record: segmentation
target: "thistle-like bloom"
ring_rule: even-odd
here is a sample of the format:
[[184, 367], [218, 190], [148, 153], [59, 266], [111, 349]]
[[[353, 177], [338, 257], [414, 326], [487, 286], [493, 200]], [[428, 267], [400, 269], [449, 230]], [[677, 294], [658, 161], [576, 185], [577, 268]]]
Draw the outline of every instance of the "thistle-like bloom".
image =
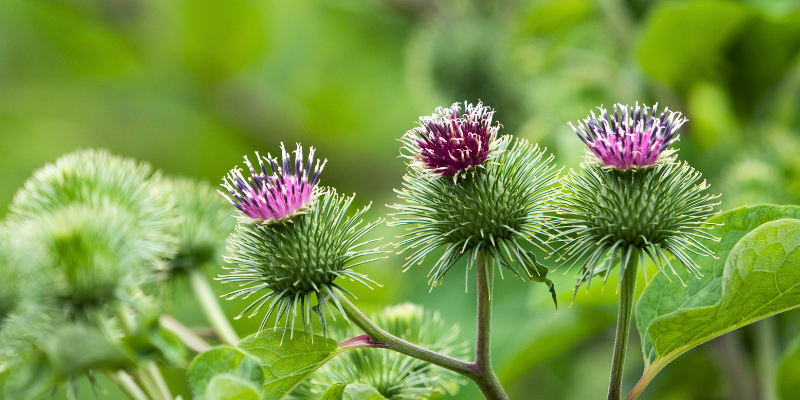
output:
[[[465, 380], [453, 372], [398, 353], [379, 349], [364, 348], [347, 351], [324, 365], [292, 393], [292, 398], [314, 400], [319, 399], [328, 387], [336, 383], [357, 383], [371, 386], [387, 400], [421, 400], [441, 397], [446, 394], [455, 395]], [[412, 343], [455, 358], [463, 358], [467, 352], [466, 342], [459, 339], [460, 330], [458, 325], [447, 324], [438, 312], [431, 312], [416, 304], [406, 303], [388, 307], [381, 312], [372, 316], [374, 322], [389, 333]], [[358, 334], [352, 329], [336, 332], [337, 339], [343, 340]]]
[[[224, 178], [222, 186], [229, 192], [230, 196], [221, 192], [242, 214], [239, 218], [244, 222], [257, 222], [265, 224], [288, 219], [295, 215], [303, 213], [319, 194], [317, 183], [327, 160], [321, 162], [318, 158], [314, 166], [314, 147], [310, 149], [307, 163], [305, 164], [301, 145], [297, 144], [293, 169], [290, 155], [281, 143], [282, 164], [270, 155], [262, 157], [256, 152], [260, 169], [257, 171], [245, 156], [245, 163], [250, 171], [251, 177], [244, 179], [241, 168], [235, 168]], [[271, 174], [266, 173], [265, 160], [270, 167]]]
[[675, 132], [688, 120], [678, 112], [670, 112], [667, 108], [656, 118], [657, 102], [651, 109], [646, 106], [640, 107], [637, 102], [636, 107], [619, 104], [613, 106], [614, 114], [610, 116], [605, 108], [599, 107], [601, 117], [597, 118], [592, 111], [591, 116], [578, 123], [578, 127], [569, 124], [578, 136], [588, 147], [591, 154], [587, 158], [594, 161], [607, 168], [614, 168], [620, 171], [636, 168], [648, 167], [664, 161], [668, 162], [675, 150], [668, 150], [669, 146], [680, 138]]
[[444, 253], [434, 265], [429, 275], [430, 283], [434, 286], [441, 283], [447, 271], [466, 253], [468, 257], [467, 272], [473, 265], [481, 249], [520, 276], [512, 262], [521, 262], [528, 276], [539, 270], [534, 255], [522, 247], [521, 242], [528, 242], [541, 249], [539, 236], [550, 228], [551, 201], [559, 193], [556, 187], [558, 171], [554, 168], [552, 155], [545, 157], [543, 151], [523, 140], [517, 140], [509, 150], [510, 137], [504, 136], [495, 140], [491, 145], [497, 149], [498, 155], [493, 162], [458, 181], [447, 179], [432, 179], [425, 169], [412, 165], [404, 178], [404, 188], [397, 193], [405, 203], [391, 206], [398, 211], [392, 220], [392, 225], [409, 225], [408, 232], [397, 246], [415, 250], [407, 259], [406, 268], [422, 262], [425, 256], [444, 246]]
[[[714, 213], [716, 195], [707, 194], [708, 184], [700, 179], [702, 175], [685, 163], [674, 162], [674, 157], [665, 158], [648, 154], [646, 160], [655, 164], [638, 163], [638, 153], [630, 159], [625, 157], [617, 158], [610, 165], [589, 160], [581, 165], [581, 171], [572, 171], [563, 180], [564, 195], [557, 199], [561, 220], [557, 225], [558, 232], [553, 239], [565, 241], [556, 251], [563, 259], [571, 261], [569, 269], [580, 263], [581, 267], [576, 290], [584, 280], [590, 282], [594, 275], [605, 272], [608, 280], [609, 270], [620, 260], [620, 278], [630, 261], [640, 261], [643, 265], [645, 253], [664, 274], [666, 265], [675, 272], [666, 255], [670, 253], [694, 275], [701, 276], [698, 266], [689, 255], [714, 256], [713, 252], [697, 239], [719, 240], [707, 232], [714, 224], [705, 221]], [[615, 122], [613, 126], [627, 128], [634, 120], [639, 128], [631, 130], [632, 134], [624, 133], [631, 143], [651, 142], [654, 150], [663, 149], [665, 143], [673, 138], [675, 129], [686, 119], [673, 120], [672, 115], [666, 124], [645, 121], [638, 112], [626, 123]], [[595, 152], [592, 143], [586, 143]], [[658, 139], [653, 141], [653, 131]]]
[[228, 251], [232, 255], [224, 259], [237, 266], [226, 267], [230, 272], [219, 277], [224, 282], [238, 282], [242, 287], [226, 295], [228, 299], [256, 295], [260, 296], [242, 311], [237, 319], [249, 312], [251, 318], [269, 303], [268, 309], [259, 330], [263, 329], [269, 317], [276, 313], [275, 327], [284, 315], [288, 326], [291, 313], [291, 327], [294, 328], [297, 306], [305, 330], [311, 327], [311, 294], [317, 295], [317, 306], [313, 307], [325, 334], [326, 330], [325, 310], [330, 311], [327, 298], [343, 313], [337, 296], [351, 293], [334, 281], [338, 278], [347, 278], [368, 286], [374, 282], [365, 275], [351, 270], [355, 266], [386, 257], [380, 257], [359, 261], [362, 257], [382, 254], [381, 246], [371, 249], [359, 248], [378, 239], [359, 242], [369, 232], [383, 221], [379, 220], [360, 227], [361, 218], [370, 206], [363, 208], [350, 217], [345, 216], [354, 198], [337, 194], [333, 188], [324, 194], [302, 215], [287, 221], [268, 224], [256, 223], [240, 223], [229, 239]]
[[411, 163], [435, 175], [455, 178], [485, 163], [496, 155], [496, 135], [500, 125], [492, 124], [493, 110], [479, 103], [475, 106], [464, 101], [464, 110], [463, 114], [458, 103], [454, 103], [450, 108], [438, 107], [433, 115], [420, 117], [420, 126], [409, 131], [403, 136], [404, 150], [409, 153], [403, 155], [411, 159]]

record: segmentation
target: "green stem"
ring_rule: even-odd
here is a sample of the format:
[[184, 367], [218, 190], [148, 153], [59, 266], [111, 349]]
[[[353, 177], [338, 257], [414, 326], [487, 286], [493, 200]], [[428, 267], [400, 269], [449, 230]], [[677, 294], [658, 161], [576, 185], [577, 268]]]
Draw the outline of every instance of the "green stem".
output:
[[622, 395], [622, 383], [624, 363], [630, 332], [631, 323], [634, 304], [634, 298], [638, 268], [638, 257], [630, 256], [622, 276], [619, 303], [619, 307], [613, 358], [607, 400], [619, 400]]
[[222, 310], [212, 289], [210, 284], [200, 268], [192, 268], [189, 273], [189, 281], [195, 295], [207, 319], [214, 330], [223, 342], [232, 346], [236, 346], [239, 343], [240, 339]]
[[121, 370], [114, 372], [107, 372], [106, 374], [109, 379], [132, 400], [150, 400], [143, 390], [138, 386], [132, 377], [123, 370]]
[[505, 400], [509, 399], [492, 368], [491, 357], [491, 323], [492, 309], [491, 298], [494, 275], [494, 268], [491, 257], [486, 257], [482, 249], [477, 255], [477, 289], [478, 293], [477, 308], [476, 348], [474, 365], [480, 379], [473, 379], [483, 394], [488, 399], [498, 399]]
[[777, 326], [774, 318], [768, 318], [755, 323], [756, 333], [756, 357], [759, 375], [759, 384], [762, 400], [778, 400], [775, 375], [775, 367], [778, 361]]
[[151, 397], [155, 399], [166, 400], [172, 400], [173, 398], [166, 382], [158, 367], [154, 361], [148, 361], [141, 365], [138, 370], [138, 377]]
[[396, 337], [384, 331], [367, 318], [346, 296], [342, 295], [338, 299], [349, 320], [364, 331], [375, 342], [383, 345], [378, 347], [386, 348], [430, 363], [450, 370], [466, 376], [471, 377], [475, 375], [473, 364], [444, 355], [418, 346]]
[[478, 290], [478, 308], [475, 362], [465, 362], [418, 346], [396, 337], [386, 332], [372, 322], [344, 295], [339, 296], [339, 302], [350, 321], [363, 330], [378, 347], [386, 348], [458, 373], [471, 379], [478, 387], [486, 399], [493, 400], [505, 400], [509, 399], [492, 368], [491, 363], [490, 329], [491, 325], [491, 286], [493, 282], [493, 271], [490, 259], [481, 251], [478, 256], [477, 264]]
[[159, 318], [159, 322], [162, 327], [176, 335], [188, 348], [197, 353], [201, 353], [210, 349], [212, 346], [188, 328], [172, 317], [168, 315], [161, 315]]

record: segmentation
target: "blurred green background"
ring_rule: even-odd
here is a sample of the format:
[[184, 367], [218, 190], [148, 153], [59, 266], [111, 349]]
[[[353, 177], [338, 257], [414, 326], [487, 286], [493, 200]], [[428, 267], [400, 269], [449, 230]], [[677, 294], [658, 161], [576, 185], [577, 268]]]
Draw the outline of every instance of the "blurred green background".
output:
[[[356, 192], [360, 203], [373, 202], [372, 217], [384, 216], [405, 171], [397, 140], [422, 115], [457, 101], [481, 101], [495, 108], [505, 132], [537, 142], [554, 152], [559, 165], [576, 168], [584, 148], [567, 125], [601, 104], [652, 102], [686, 113], [690, 121], [681, 131], [680, 158], [690, 161], [722, 195], [723, 209], [764, 202], [798, 204], [800, 193], [800, 2], [793, 0], [704, 1], [590, 0], [539, 1], [397, 0], [1, 0], [0, 13], [0, 203], [7, 204], [33, 170], [76, 148], [102, 148], [150, 162], [166, 172], [216, 182], [247, 153], [277, 151], [279, 143], [313, 145], [329, 162], [321, 180], [345, 193]], [[513, 399], [600, 399], [606, 395], [617, 301], [612, 287], [580, 293], [571, 309], [572, 279], [556, 274], [562, 308], [556, 315], [545, 286], [529, 284], [507, 274], [495, 290], [495, 367]], [[641, 399], [769, 399], [773, 370], [783, 351], [800, 332], [800, 312], [790, 312], [714, 340], [676, 360], [657, 377]], [[367, 311], [409, 300], [440, 310], [448, 321], [461, 325], [465, 339], [474, 337], [475, 292], [464, 293], [461, 268], [455, 268], [448, 284], [429, 292], [425, 276], [433, 261], [401, 273], [402, 256], [395, 256], [364, 269], [383, 286], [372, 291], [356, 288], [360, 304]], [[174, 289], [170, 311], [190, 327], [206, 325], [186, 288]], [[624, 385], [630, 389], [642, 372], [641, 353], [634, 333]], [[82, 394], [88, 398], [118, 398], [116, 390], [103, 382], [94, 394], [87, 382]], [[188, 397], [182, 370], [166, 370], [174, 391]], [[234, 323], [241, 336], [255, 332], [258, 318]], [[468, 385], [455, 398], [479, 399], [478, 391]], [[243, 303], [224, 302], [228, 315], [236, 315]], [[390, 241], [400, 232], [385, 226], [380, 233]], [[215, 282], [218, 293], [228, 289]]]

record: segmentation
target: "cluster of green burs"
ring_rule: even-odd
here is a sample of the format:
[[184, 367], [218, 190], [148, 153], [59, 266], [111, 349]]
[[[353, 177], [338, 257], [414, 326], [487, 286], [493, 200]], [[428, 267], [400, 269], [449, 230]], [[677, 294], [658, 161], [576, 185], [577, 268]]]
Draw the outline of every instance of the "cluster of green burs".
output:
[[158, 361], [180, 366], [186, 363], [186, 351], [180, 341], [158, 325], [165, 289], [191, 269], [198, 269], [211, 262], [220, 262], [226, 239], [234, 225], [228, 206], [208, 184], [181, 178], [165, 177], [147, 164], [116, 156], [104, 151], [85, 150], [66, 155], [36, 172], [15, 195], [6, 219], [0, 226], [0, 300], [0, 371], [11, 370], [4, 386], [4, 399], [26, 399], [51, 390], [57, 385], [66, 384], [69, 397], [77, 397], [77, 377], [93, 377], [102, 370], [131, 369], [145, 361]]

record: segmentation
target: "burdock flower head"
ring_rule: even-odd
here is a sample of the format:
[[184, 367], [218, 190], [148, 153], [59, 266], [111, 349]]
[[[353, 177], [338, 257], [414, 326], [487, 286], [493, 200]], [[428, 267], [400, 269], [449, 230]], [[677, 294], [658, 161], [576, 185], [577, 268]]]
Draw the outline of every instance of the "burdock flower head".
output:
[[[341, 293], [352, 295], [336, 282], [336, 278], [347, 278], [368, 286], [372, 281], [365, 275], [351, 270], [355, 266], [385, 257], [379, 256], [364, 261], [362, 257], [381, 255], [383, 246], [366, 250], [361, 247], [376, 240], [360, 241], [364, 236], [383, 221], [381, 219], [361, 226], [361, 218], [370, 206], [364, 207], [351, 216], [346, 215], [354, 197], [340, 195], [333, 189], [321, 191], [316, 201], [311, 201], [321, 168], [317, 168], [313, 177], [308, 179], [311, 162], [305, 170], [297, 160], [294, 175], [288, 174], [288, 161], [284, 161], [284, 168], [277, 168], [277, 175], [269, 176], [255, 173], [249, 184], [240, 179], [236, 184], [241, 193], [249, 193], [252, 197], [240, 197], [240, 202], [233, 202], [248, 218], [242, 219], [229, 239], [227, 262], [236, 265], [228, 268], [229, 273], [219, 277], [224, 282], [237, 282], [242, 287], [227, 294], [227, 299], [246, 298], [255, 295], [259, 296], [238, 315], [237, 319], [249, 312], [251, 318], [268, 305], [260, 330], [264, 327], [270, 316], [276, 314], [275, 327], [284, 316], [286, 324], [294, 328], [298, 313], [305, 331], [311, 328], [311, 312], [316, 313], [324, 333], [326, 333], [325, 311], [331, 311], [328, 300], [342, 312], [338, 297]], [[301, 192], [306, 193], [304, 203], [287, 200]], [[275, 205], [282, 201], [281, 206], [293, 206], [278, 213]], [[316, 295], [317, 305], [312, 308], [310, 296]], [[298, 145], [298, 161], [302, 153]], [[253, 218], [253, 215], [271, 218]]]
[[[420, 138], [433, 138], [428, 141], [419, 138], [417, 148], [409, 145], [411, 139], [406, 135], [407, 149], [416, 151], [404, 180], [404, 188], [397, 192], [403, 203], [391, 206], [397, 210], [392, 223], [396, 225], [408, 225], [407, 233], [398, 245], [412, 251], [405, 266], [421, 263], [426, 256], [443, 246], [444, 253], [434, 265], [429, 275], [431, 286], [439, 285], [447, 272], [465, 253], [468, 257], [467, 270], [471, 268], [481, 251], [519, 275], [517, 268], [511, 263], [519, 262], [529, 276], [543, 277], [547, 270], [536, 263], [535, 257], [521, 245], [526, 242], [538, 247], [541, 243], [536, 237], [549, 229], [550, 205], [557, 192], [556, 184], [558, 172], [553, 165], [553, 155], [546, 156], [542, 150], [524, 140], [517, 140], [512, 146], [510, 136], [495, 138], [496, 127], [490, 127], [489, 118], [491, 111], [480, 105], [476, 107], [468, 106], [465, 116], [442, 117], [442, 125], [430, 122], [429, 137], [418, 132]], [[437, 179], [430, 174], [446, 172], [453, 176], [471, 165], [482, 165], [460, 179]], [[430, 155], [450, 144], [453, 148], [448, 157], [434, 157]], [[461, 164], [461, 153], [464, 160], [474, 160], [475, 164]], [[441, 167], [430, 165], [435, 161], [441, 163]]]
[[408, 131], [403, 137], [404, 149], [408, 154], [403, 155], [412, 160], [412, 164], [435, 175], [456, 178], [475, 168], [483, 165], [497, 154], [496, 135], [500, 125], [492, 124], [493, 110], [479, 103], [475, 106], [464, 101], [464, 110], [462, 114], [459, 103], [455, 103], [449, 108], [440, 107], [430, 116], [420, 116], [420, 126]]
[[[294, 152], [295, 158], [293, 165], [290, 156], [281, 143], [282, 163], [270, 155], [262, 157], [256, 152], [259, 170], [255, 169], [245, 155], [244, 160], [250, 171], [251, 177], [245, 179], [237, 166], [223, 180], [222, 186], [230, 192], [230, 197], [220, 191], [241, 213], [240, 220], [265, 224], [288, 219], [295, 215], [303, 213], [319, 194], [317, 183], [327, 160], [320, 163], [319, 158], [314, 165], [314, 147], [310, 149], [306, 165], [300, 143]], [[265, 160], [269, 166], [272, 174], [266, 173]]]
[[587, 161], [598, 163], [607, 169], [615, 169], [622, 171], [638, 168], [645, 168], [659, 163], [672, 161], [675, 150], [669, 150], [668, 147], [680, 137], [674, 133], [688, 120], [678, 112], [670, 112], [667, 108], [656, 118], [657, 102], [651, 109], [646, 106], [640, 107], [637, 102], [636, 107], [619, 104], [613, 106], [614, 114], [610, 116], [605, 108], [599, 107], [600, 113], [599, 120], [592, 111], [591, 116], [578, 123], [578, 128], [569, 123], [577, 135], [588, 147]]
[[714, 256], [712, 252], [697, 239], [718, 240], [707, 232], [714, 225], [706, 221], [717, 204], [713, 201], [719, 196], [706, 193], [707, 183], [700, 180], [701, 174], [685, 163], [676, 162], [668, 145], [678, 139], [674, 131], [687, 120], [674, 112], [665, 118], [667, 111], [656, 117], [655, 110], [650, 114], [649, 108], [621, 106], [611, 118], [601, 107], [601, 118], [587, 118], [576, 132], [592, 151], [580, 171], [572, 171], [563, 179], [564, 195], [557, 200], [561, 219], [555, 239], [565, 241], [556, 251], [565, 259], [571, 261], [570, 269], [581, 263], [577, 286], [599, 273], [606, 272], [605, 280], [616, 261], [620, 261], [620, 278], [631, 263], [644, 262], [645, 253], [664, 274], [666, 265], [677, 275], [665, 253], [670, 253], [694, 275], [701, 276], [699, 267], [687, 253], [705, 256]]

